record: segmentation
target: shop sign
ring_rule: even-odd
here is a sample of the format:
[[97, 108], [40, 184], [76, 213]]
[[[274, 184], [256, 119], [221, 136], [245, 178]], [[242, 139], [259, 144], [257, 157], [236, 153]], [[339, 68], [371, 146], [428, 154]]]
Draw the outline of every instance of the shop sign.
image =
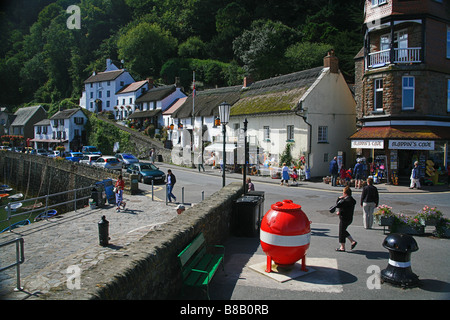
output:
[[351, 148], [374, 149], [384, 149], [384, 140], [351, 140]]
[[434, 145], [434, 141], [411, 140], [410, 140], [389, 140], [389, 149], [393, 149], [414, 150], [434, 150], [435, 146]]

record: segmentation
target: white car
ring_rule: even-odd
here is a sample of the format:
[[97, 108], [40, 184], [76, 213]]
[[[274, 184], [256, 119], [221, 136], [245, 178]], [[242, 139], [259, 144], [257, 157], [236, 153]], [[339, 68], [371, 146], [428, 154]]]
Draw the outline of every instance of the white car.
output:
[[100, 155], [94, 154], [88, 154], [90, 155], [85, 155], [81, 158], [79, 162], [82, 163], [89, 164], [87, 165], [92, 165], [97, 159], [101, 157]]
[[107, 169], [114, 170], [122, 170], [122, 164], [118, 159], [113, 156], [102, 156], [93, 162], [94, 167], [95, 166], [100, 167]]

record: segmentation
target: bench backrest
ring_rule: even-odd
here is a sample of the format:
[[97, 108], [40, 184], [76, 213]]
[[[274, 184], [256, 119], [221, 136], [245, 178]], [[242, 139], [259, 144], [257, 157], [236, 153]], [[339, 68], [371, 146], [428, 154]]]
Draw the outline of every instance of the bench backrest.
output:
[[204, 234], [200, 233], [178, 256], [183, 270], [183, 278], [189, 274], [191, 267], [189, 266], [195, 266], [197, 263], [203, 256], [206, 250]]

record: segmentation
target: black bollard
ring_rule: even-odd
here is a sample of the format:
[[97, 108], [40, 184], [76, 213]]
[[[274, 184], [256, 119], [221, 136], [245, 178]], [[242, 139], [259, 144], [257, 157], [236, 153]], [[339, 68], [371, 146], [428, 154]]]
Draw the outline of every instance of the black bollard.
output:
[[412, 272], [410, 259], [411, 257], [411, 253], [418, 250], [418, 244], [412, 236], [404, 234], [389, 234], [383, 242], [383, 247], [389, 250], [390, 255], [387, 268], [381, 271], [381, 280], [404, 288], [417, 286], [419, 282], [418, 276]]
[[109, 222], [107, 221], [105, 216], [102, 216], [101, 220], [98, 222], [99, 236], [99, 244], [102, 246], [108, 246], [110, 237], [109, 239]]

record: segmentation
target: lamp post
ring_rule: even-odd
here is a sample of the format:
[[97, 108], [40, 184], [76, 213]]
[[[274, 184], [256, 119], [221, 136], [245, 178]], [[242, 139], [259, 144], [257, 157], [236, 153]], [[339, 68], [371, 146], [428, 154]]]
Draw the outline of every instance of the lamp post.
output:
[[244, 123], [244, 157], [243, 176], [243, 180], [244, 194], [248, 193], [247, 192], [246, 178], [247, 170], [247, 166], [249, 161], [248, 156], [247, 136], [247, 128], [248, 122], [246, 117], [243, 123]]
[[225, 178], [226, 158], [226, 125], [229, 121], [230, 111], [231, 106], [226, 102], [224, 102], [219, 105], [219, 113], [220, 121], [222, 125], [223, 141], [223, 169], [222, 173], [223, 187], [225, 187]]

